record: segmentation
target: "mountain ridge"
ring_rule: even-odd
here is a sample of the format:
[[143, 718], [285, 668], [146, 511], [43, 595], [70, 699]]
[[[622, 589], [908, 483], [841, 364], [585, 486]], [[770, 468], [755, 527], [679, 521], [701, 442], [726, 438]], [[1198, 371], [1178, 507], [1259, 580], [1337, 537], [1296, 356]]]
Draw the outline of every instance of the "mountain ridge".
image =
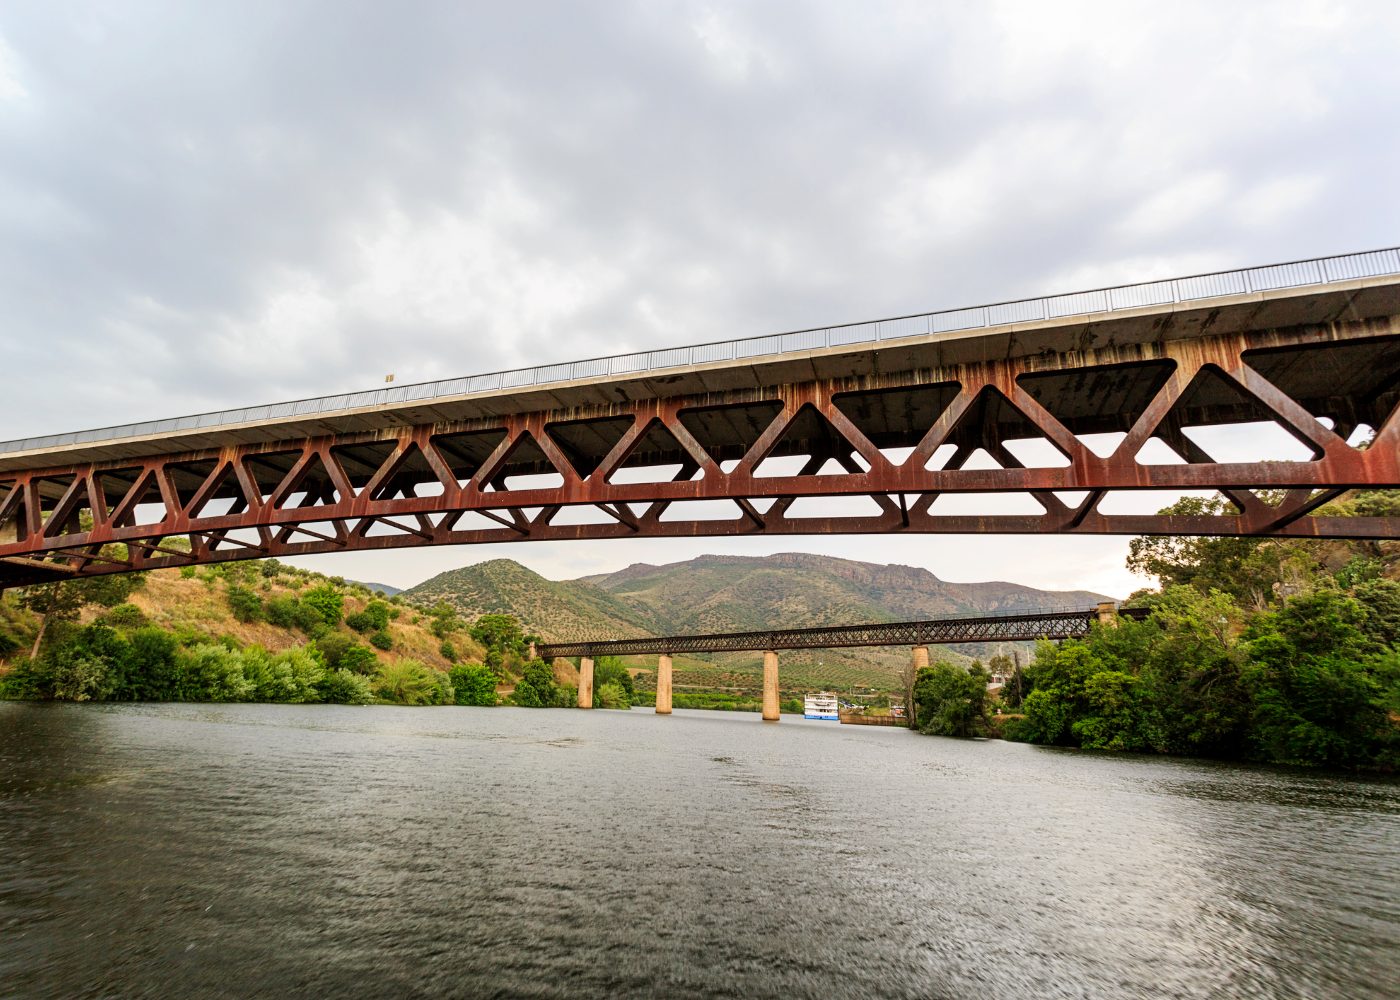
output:
[[[1107, 597], [1087, 590], [1049, 591], [1003, 581], [960, 583], [944, 581], [925, 568], [897, 564], [885, 565], [791, 551], [767, 556], [705, 555], [681, 562], [662, 564], [638, 562], [613, 572], [554, 582], [509, 559], [496, 559], [442, 573], [405, 592], [405, 599], [426, 606], [445, 600], [468, 619], [484, 613], [514, 613], [527, 631], [550, 641], [589, 640], [913, 620], [953, 615], [1094, 605]], [[885, 677], [899, 670], [908, 651], [893, 649], [794, 651], [784, 655], [789, 663], [844, 663]], [[749, 670], [747, 654], [718, 654], [704, 662], [740, 672]], [[992, 646], [954, 646], [950, 659], [989, 655]]]

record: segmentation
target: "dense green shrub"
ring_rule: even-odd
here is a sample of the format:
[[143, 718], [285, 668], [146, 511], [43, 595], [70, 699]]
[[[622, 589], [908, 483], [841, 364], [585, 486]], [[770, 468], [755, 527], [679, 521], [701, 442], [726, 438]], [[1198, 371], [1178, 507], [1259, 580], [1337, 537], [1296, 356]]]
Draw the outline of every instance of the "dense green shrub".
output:
[[329, 584], [323, 584], [306, 590], [300, 597], [301, 606], [313, 609], [323, 623], [333, 626], [339, 624], [342, 618], [344, 606], [344, 598], [339, 589]]
[[[513, 615], [501, 614], [487, 614], [479, 616], [469, 630], [470, 636], [487, 649], [497, 649], [503, 652], [512, 652], [523, 654], [527, 644], [518, 620]], [[437, 634], [437, 614], [435, 609], [434, 633]]]
[[387, 651], [393, 648], [393, 639], [389, 632], [381, 630], [370, 635], [369, 640], [372, 645], [378, 649]]
[[140, 608], [130, 602], [119, 604], [99, 618], [100, 622], [114, 628], [129, 629], [139, 628], [147, 624], [147, 618]]
[[598, 706], [605, 709], [629, 709], [631, 704], [624, 689], [615, 682], [609, 682], [601, 685], [596, 689], [597, 701]]
[[390, 620], [390, 608], [386, 603], [380, 600], [371, 600], [362, 611], [351, 615], [346, 618], [346, 624], [357, 632], [364, 633], [376, 632], [385, 630]]
[[987, 674], [978, 663], [968, 670], [943, 662], [937, 662], [918, 671], [914, 688], [917, 715], [922, 731], [937, 735], [966, 737], [985, 734], [987, 727]]
[[376, 696], [386, 702], [405, 705], [427, 705], [450, 704], [455, 700], [455, 693], [451, 682], [446, 674], [436, 670], [417, 660], [404, 659], [381, 664], [373, 682], [373, 690]]
[[227, 598], [231, 610], [236, 620], [246, 623], [261, 621], [264, 616], [263, 600], [248, 587], [241, 584], [233, 584], [228, 587]]
[[326, 633], [330, 627], [325, 620], [321, 611], [314, 606], [299, 600], [295, 607], [293, 618], [295, 627], [312, 637], [316, 638]]
[[287, 595], [282, 595], [268, 599], [265, 603], [264, 612], [266, 618], [269, 623], [281, 628], [291, 628], [296, 626], [299, 607], [299, 602], [295, 596]]
[[345, 669], [326, 670], [318, 686], [321, 700], [328, 703], [356, 705], [373, 704], [374, 696], [370, 679]]
[[460, 664], [453, 667], [447, 672], [455, 693], [455, 703], [459, 705], [488, 706], [497, 704], [496, 685], [496, 677], [488, 668], [479, 664]]
[[187, 650], [182, 659], [182, 679], [180, 699], [187, 701], [227, 702], [248, 700], [254, 692], [254, 685], [244, 674], [241, 654], [220, 645], [202, 644]]
[[512, 697], [515, 704], [526, 707], [552, 707], [558, 702], [559, 694], [552, 670], [541, 658], [528, 662]]

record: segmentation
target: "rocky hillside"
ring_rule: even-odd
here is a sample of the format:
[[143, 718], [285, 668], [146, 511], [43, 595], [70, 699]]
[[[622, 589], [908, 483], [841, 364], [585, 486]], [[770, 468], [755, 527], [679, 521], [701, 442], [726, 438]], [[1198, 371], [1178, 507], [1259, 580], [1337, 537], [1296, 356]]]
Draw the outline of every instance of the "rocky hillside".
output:
[[[311, 627], [293, 611], [299, 598], [314, 588], [329, 588], [341, 597], [344, 618], [328, 630], [368, 649], [381, 663], [411, 658], [445, 671], [453, 662], [482, 659], [483, 650], [460, 629], [450, 637], [451, 650], [432, 632], [430, 619], [417, 608], [391, 600], [391, 617], [378, 638], [352, 630], [344, 621], [365, 610], [375, 595], [364, 585], [269, 561], [223, 564], [209, 567], [160, 570], [139, 574], [139, 586], [126, 596], [122, 607], [127, 617], [160, 627], [189, 641], [221, 641], [238, 648], [256, 644], [276, 653], [299, 648], [326, 629]], [[13, 590], [0, 599], [0, 665], [29, 653], [41, 617], [20, 607]], [[113, 611], [95, 603], [82, 607], [75, 620], [82, 625], [104, 620]], [[237, 608], [236, 596], [240, 593], [252, 604]]]
[[810, 554], [788, 553], [764, 557], [708, 556], [669, 565], [636, 564], [620, 571], [569, 581], [550, 581], [510, 560], [496, 560], [443, 573], [405, 592], [404, 598], [422, 606], [445, 600], [468, 618], [490, 612], [514, 613], [528, 630], [549, 639], [600, 638], [909, 620], [936, 616], [1068, 606], [1087, 606], [1106, 598], [1088, 591], [1045, 591], [1011, 583], [950, 583], [921, 568], [884, 566]]
[[687, 562], [660, 566], [637, 564], [616, 573], [583, 578], [578, 584], [594, 586], [631, 605], [643, 608], [658, 634], [913, 620], [937, 616], [1069, 606], [1087, 606], [1107, 598], [1088, 591], [1050, 592], [1006, 582], [948, 583], [924, 569], [897, 565], [884, 566], [803, 553], [786, 553], [765, 557], [703, 556]]
[[469, 621], [486, 612], [515, 614], [527, 632], [549, 639], [576, 638], [601, 639], [655, 634], [656, 623], [643, 607], [617, 598], [603, 588], [584, 581], [551, 581], [509, 559], [498, 559], [443, 573], [402, 593], [404, 599], [426, 608], [444, 600]]

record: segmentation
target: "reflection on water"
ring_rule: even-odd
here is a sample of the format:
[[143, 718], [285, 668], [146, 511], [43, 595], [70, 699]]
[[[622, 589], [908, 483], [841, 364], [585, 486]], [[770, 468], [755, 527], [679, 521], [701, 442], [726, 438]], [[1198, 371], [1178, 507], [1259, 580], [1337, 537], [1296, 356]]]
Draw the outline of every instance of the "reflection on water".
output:
[[1106, 757], [787, 719], [775, 726], [729, 713], [678, 713], [266, 706], [0, 706], [0, 996], [721, 996], [1060, 997], [1396, 997], [1400, 960], [1400, 784], [1173, 760]]

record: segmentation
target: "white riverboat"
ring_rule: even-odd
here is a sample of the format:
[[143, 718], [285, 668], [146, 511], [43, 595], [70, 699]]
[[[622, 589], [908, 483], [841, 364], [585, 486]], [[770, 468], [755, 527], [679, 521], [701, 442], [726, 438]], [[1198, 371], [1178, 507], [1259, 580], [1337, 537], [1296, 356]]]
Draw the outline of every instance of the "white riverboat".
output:
[[839, 721], [838, 701], [834, 694], [826, 692], [820, 692], [813, 695], [806, 695], [804, 705], [804, 719]]

